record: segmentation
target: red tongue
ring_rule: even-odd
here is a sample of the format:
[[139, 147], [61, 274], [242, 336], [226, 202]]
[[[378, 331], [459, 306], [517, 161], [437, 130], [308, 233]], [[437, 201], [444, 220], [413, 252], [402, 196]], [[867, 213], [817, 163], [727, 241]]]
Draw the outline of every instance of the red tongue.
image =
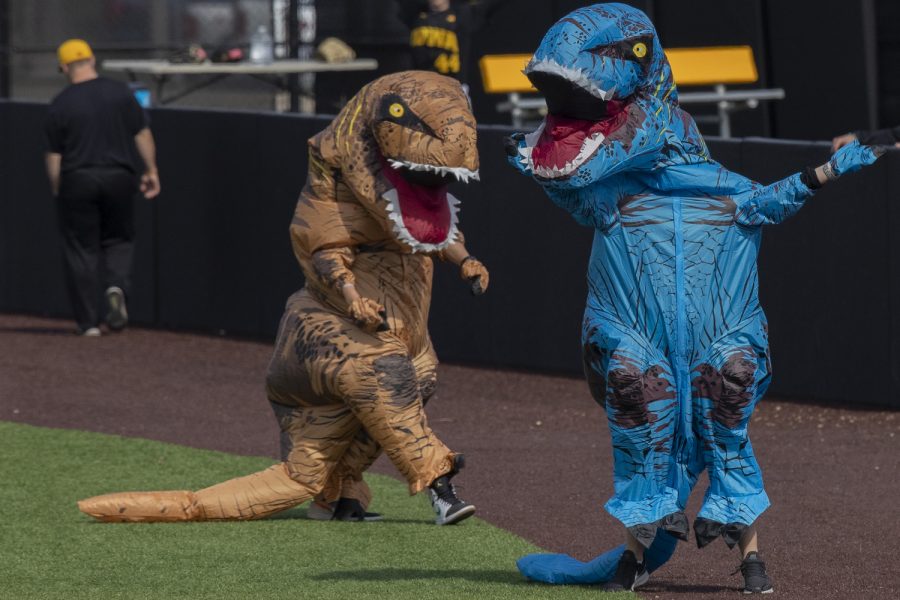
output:
[[531, 154], [533, 164], [537, 166], [552, 167], [562, 167], [578, 155], [586, 138], [598, 132], [606, 136], [623, 125], [627, 117], [626, 104], [620, 101], [612, 100], [607, 103], [607, 118], [600, 121], [588, 121], [550, 114], [546, 115], [544, 128], [540, 137]]
[[447, 200], [447, 186], [428, 187], [411, 183], [382, 159], [382, 171], [397, 191], [399, 208], [403, 223], [413, 238], [420, 242], [430, 244], [440, 244], [447, 240], [451, 224], [450, 206]]

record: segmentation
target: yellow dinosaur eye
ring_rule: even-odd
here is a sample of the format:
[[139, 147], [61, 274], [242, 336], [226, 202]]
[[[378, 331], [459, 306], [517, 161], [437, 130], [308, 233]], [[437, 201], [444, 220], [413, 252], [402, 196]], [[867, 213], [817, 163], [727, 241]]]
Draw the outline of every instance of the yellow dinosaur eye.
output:
[[633, 46], [632, 50], [634, 54], [637, 58], [643, 58], [647, 53], [647, 48], [646, 44], [642, 42], [638, 42]]
[[389, 110], [390, 115], [395, 118], [399, 118], [403, 116], [405, 112], [403, 105], [399, 103], [394, 103], [390, 105]]

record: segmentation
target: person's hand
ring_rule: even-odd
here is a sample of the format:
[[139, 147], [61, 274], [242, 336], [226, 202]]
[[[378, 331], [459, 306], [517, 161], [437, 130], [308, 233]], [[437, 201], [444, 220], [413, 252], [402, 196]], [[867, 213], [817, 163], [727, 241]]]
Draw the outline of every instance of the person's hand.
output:
[[463, 279], [470, 282], [473, 295], [481, 295], [487, 290], [489, 283], [489, 273], [485, 266], [476, 258], [469, 256], [460, 263], [460, 274]]
[[140, 190], [146, 199], [153, 199], [160, 193], [161, 187], [158, 172], [154, 170], [155, 171], [147, 171], [142, 175], [140, 183]]
[[359, 297], [349, 305], [349, 313], [351, 317], [359, 327], [368, 332], [384, 331], [388, 329], [385, 308], [375, 301], [369, 298], [363, 297]]
[[858, 141], [854, 141], [840, 148], [823, 167], [826, 176], [829, 180], [857, 171], [863, 167], [874, 163], [885, 151], [884, 146], [873, 146], [861, 145]]
[[507, 156], [507, 162], [519, 171], [528, 174], [527, 162], [523, 153], [526, 143], [524, 134], [520, 133], [515, 133], [510, 136], [503, 138], [504, 149]]
[[504, 149], [508, 157], [519, 157], [519, 148], [524, 145], [524, 134], [520, 133], [514, 133], [509, 136], [503, 138]]
[[832, 152], [835, 152], [841, 148], [857, 140], [856, 134], [851, 133], [847, 133], [833, 138], [832, 143]]

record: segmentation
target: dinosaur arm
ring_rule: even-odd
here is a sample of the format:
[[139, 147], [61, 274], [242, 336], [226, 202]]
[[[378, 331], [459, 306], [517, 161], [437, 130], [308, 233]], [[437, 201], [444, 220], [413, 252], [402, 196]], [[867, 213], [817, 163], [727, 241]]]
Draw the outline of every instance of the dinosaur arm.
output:
[[787, 178], [766, 186], [748, 180], [749, 188], [737, 197], [736, 201], [738, 206], [735, 218], [738, 223], [748, 226], [757, 226], [780, 223], [792, 216], [801, 209], [807, 199], [815, 193], [801, 181], [801, 175], [797, 173]]
[[485, 266], [476, 258], [470, 254], [464, 243], [461, 233], [457, 235], [459, 239], [438, 253], [438, 257], [443, 260], [459, 266], [460, 268], [460, 277], [471, 284], [473, 295], [481, 295], [487, 289], [489, 282], [489, 273]]
[[865, 166], [873, 164], [884, 151], [883, 148], [865, 146], [854, 142], [839, 149], [830, 160], [807, 174], [798, 173], [767, 186], [746, 180], [747, 189], [736, 197], [737, 205], [736, 219], [738, 223], [750, 226], [777, 224], [796, 214], [818, 187], [843, 175], [855, 172]]
[[334, 248], [327, 248], [316, 251], [312, 255], [313, 266], [317, 275], [326, 286], [342, 291], [345, 285], [351, 285], [355, 283], [355, 278], [351, 269], [355, 260], [356, 253], [352, 247], [338, 247]]

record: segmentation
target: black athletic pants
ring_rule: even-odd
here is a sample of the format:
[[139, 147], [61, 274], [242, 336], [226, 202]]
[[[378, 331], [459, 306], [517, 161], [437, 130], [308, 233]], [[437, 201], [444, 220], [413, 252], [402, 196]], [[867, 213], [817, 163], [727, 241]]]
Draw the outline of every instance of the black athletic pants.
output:
[[138, 188], [136, 176], [128, 170], [113, 167], [79, 169], [62, 174], [57, 201], [60, 227], [64, 244], [64, 263], [67, 287], [78, 328], [83, 330], [100, 324], [101, 277], [104, 290], [111, 286], [117, 286], [128, 292], [130, 285], [130, 275], [133, 253], [134, 227], [133, 221], [134, 199]]

